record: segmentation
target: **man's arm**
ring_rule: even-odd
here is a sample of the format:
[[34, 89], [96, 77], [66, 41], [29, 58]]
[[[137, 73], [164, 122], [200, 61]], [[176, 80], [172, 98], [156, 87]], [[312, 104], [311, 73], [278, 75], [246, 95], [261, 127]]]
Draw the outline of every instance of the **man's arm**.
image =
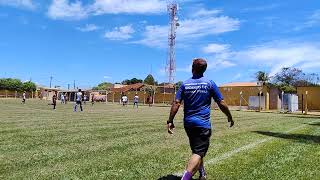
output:
[[178, 111], [181, 104], [181, 101], [179, 100], [175, 100], [177, 101], [174, 101], [171, 107], [169, 118], [169, 120], [167, 122], [167, 126], [168, 132], [169, 134], [173, 134], [173, 130], [175, 127], [173, 122], [174, 118]]
[[224, 100], [222, 100], [218, 102], [217, 103], [220, 109], [228, 118], [228, 122], [230, 122], [230, 126], [231, 128], [234, 124], [234, 122], [230, 111], [227, 104], [226, 104]]

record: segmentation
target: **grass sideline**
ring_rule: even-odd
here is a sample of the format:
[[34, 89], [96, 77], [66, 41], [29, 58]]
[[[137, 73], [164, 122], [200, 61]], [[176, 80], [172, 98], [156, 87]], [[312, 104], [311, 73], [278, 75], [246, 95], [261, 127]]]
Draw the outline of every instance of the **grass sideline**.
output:
[[[84, 112], [72, 112], [72, 103], [65, 105], [58, 104], [56, 112], [52, 110], [47, 101], [33, 100], [27, 100], [26, 104], [22, 105], [19, 100], [10, 100], [0, 99], [0, 179], [151, 179], [174, 179], [174, 174], [183, 170], [190, 153], [188, 141], [183, 128], [181, 108], [176, 119], [176, 128], [174, 136], [166, 134], [165, 125], [169, 111], [169, 107], [152, 107], [142, 106], [138, 109], [133, 109], [132, 106], [124, 107], [117, 104], [100, 104], [84, 106]], [[226, 119], [220, 111], [212, 111], [212, 122], [214, 130], [211, 139], [211, 145], [205, 160], [209, 162], [206, 167], [209, 179], [320, 179], [320, 117], [283, 114], [232, 111], [236, 124], [235, 128], [229, 128]], [[227, 155], [227, 158], [221, 158]]]

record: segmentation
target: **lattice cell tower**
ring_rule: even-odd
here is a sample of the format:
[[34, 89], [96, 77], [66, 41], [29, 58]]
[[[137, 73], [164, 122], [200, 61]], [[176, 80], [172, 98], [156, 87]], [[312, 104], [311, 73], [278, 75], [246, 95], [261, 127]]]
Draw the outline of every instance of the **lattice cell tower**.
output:
[[167, 73], [169, 79], [169, 83], [174, 83], [175, 74], [176, 70], [175, 48], [176, 40], [176, 31], [178, 26], [179, 26], [177, 14], [178, 12], [178, 4], [174, 1], [170, 1], [172, 2], [168, 2], [167, 8], [169, 16], [169, 23], [168, 42], [168, 54], [166, 67]]

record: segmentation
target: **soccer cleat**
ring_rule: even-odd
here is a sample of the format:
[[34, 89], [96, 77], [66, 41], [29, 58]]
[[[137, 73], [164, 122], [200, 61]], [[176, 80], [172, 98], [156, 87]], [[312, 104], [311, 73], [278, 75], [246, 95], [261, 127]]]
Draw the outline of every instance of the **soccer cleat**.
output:
[[207, 180], [207, 177], [205, 176], [201, 176], [200, 175], [199, 180]]

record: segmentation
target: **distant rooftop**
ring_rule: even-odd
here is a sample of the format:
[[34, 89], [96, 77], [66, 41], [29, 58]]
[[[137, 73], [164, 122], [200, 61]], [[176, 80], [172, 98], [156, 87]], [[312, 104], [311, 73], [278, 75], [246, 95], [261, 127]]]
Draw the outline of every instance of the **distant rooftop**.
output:
[[259, 86], [257, 82], [231, 82], [233, 83], [229, 83], [221, 85], [220, 87], [254, 87]]

